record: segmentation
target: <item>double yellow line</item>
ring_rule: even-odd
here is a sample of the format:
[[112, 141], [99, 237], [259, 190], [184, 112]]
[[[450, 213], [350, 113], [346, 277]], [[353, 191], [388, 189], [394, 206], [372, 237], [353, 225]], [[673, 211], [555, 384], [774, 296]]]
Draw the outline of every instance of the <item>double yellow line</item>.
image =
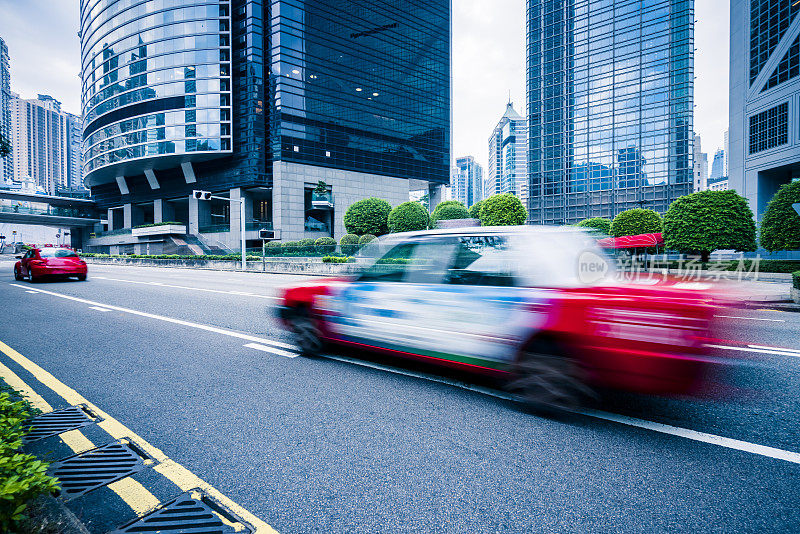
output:
[[[208, 483], [175, 461], [166, 456], [162, 451], [152, 445], [48, 372], [0, 340], [0, 351], [27, 371], [71, 405], [85, 404], [92, 411], [104, 419], [98, 425], [115, 439], [127, 439], [155, 459], [154, 469], [184, 491], [197, 488], [203, 490], [211, 497], [255, 528], [256, 534], [269, 534], [278, 533], [272, 527], [230, 499]], [[160, 504], [160, 500], [134, 479], [128, 477], [107, 486], [113, 491], [140, 516], [150, 511]], [[24, 394], [34, 406], [44, 412], [53, 411], [52, 406], [8, 367], [0, 363], [0, 376], [11, 386]], [[59, 436], [75, 453], [83, 452], [96, 446], [79, 430], [72, 430]]]

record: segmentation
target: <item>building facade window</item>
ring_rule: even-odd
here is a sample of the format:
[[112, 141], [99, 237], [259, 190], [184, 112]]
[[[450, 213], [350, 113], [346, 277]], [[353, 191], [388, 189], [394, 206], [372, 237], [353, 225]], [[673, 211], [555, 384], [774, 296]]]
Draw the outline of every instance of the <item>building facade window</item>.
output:
[[752, 116], [749, 119], [749, 153], [752, 154], [767, 150], [788, 143], [788, 103], [784, 103]]
[[764, 86], [763, 90], [767, 90], [796, 77], [800, 74], [800, 34], [794, 41], [784, 56], [781, 60]]

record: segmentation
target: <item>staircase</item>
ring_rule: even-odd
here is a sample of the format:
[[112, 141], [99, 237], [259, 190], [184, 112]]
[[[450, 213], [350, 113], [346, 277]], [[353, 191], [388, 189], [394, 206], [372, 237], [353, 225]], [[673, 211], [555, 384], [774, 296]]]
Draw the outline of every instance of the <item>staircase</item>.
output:
[[220, 243], [210, 241], [193, 234], [186, 234], [181, 236], [168, 236], [164, 243], [163, 249], [165, 254], [194, 255], [225, 255], [235, 253]]

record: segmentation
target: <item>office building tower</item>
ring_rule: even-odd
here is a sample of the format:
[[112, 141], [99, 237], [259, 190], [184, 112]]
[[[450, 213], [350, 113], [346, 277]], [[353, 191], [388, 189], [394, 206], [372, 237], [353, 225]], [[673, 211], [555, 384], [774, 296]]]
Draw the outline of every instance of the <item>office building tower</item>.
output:
[[693, 190], [694, 192], [706, 190], [707, 186], [708, 172], [708, 158], [706, 153], [702, 152], [701, 145], [701, 137], [696, 135], [694, 138], [693, 152], [694, 151], [693, 163], [694, 169], [694, 185]]
[[[11, 104], [12, 96], [10, 86], [10, 61], [8, 48], [2, 38], [0, 38], [0, 135], [9, 143], [11, 143], [12, 126], [11, 125]], [[4, 157], [0, 157], [0, 187], [7, 188], [11, 187], [14, 176], [13, 152]]]
[[674, 199], [693, 191], [692, 137], [693, 133], [693, 0], [673, 0], [596, 2], [551, 0], [528, 0], [527, 41], [527, 84], [529, 132], [529, 220], [534, 223], [569, 224], [591, 216], [613, 217], [624, 210], [643, 206], [663, 213]]
[[488, 144], [488, 165], [486, 178], [484, 184], [484, 196], [487, 197], [495, 194], [506, 193], [514, 194], [520, 197], [524, 205], [527, 205], [528, 189], [527, 166], [528, 154], [527, 120], [516, 112], [511, 102], [509, 102], [503, 115], [491, 134]]
[[483, 198], [483, 169], [476, 161], [473, 156], [456, 157], [456, 164], [453, 170], [451, 178], [450, 191], [452, 199], [461, 202], [468, 208]]

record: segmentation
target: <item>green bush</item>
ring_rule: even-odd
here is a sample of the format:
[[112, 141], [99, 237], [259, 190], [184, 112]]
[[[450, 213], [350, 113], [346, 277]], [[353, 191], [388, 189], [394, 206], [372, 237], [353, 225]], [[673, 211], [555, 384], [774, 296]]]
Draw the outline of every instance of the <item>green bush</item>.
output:
[[0, 527], [3, 532], [14, 532], [21, 521], [26, 518], [25, 513], [30, 501], [41, 495], [55, 492], [59, 489], [57, 480], [45, 474], [49, 465], [39, 460], [33, 455], [20, 452], [23, 437], [30, 431], [27, 423], [32, 411], [30, 404], [17, 392], [3, 384], [0, 400]]
[[476, 219], [480, 219], [480, 211], [484, 203], [484, 200], [480, 200], [472, 205], [469, 209], [469, 217]]
[[799, 270], [792, 273], [793, 287], [798, 290], [800, 290], [800, 270]]
[[361, 235], [366, 234], [383, 235], [389, 232], [388, 225], [388, 217], [392, 209], [390, 204], [385, 200], [374, 197], [360, 200], [351, 205], [347, 210], [344, 217], [344, 223], [347, 233]]
[[134, 228], [143, 228], [160, 226], [169, 225], [179, 225], [183, 226], [186, 224], [179, 222], [173, 221], [169, 221], [167, 222], [153, 223], [134, 226]]
[[299, 242], [295, 241], [287, 241], [282, 244], [281, 251], [284, 254], [291, 254], [299, 252]]
[[330, 254], [334, 252], [337, 244], [335, 239], [328, 237], [321, 237], [315, 240], [315, 249], [317, 253], [322, 254]]
[[297, 251], [306, 254], [310, 254], [315, 252], [315, 239], [311, 238], [303, 238], [298, 243]]
[[413, 201], [409, 201], [400, 204], [391, 211], [388, 217], [388, 223], [389, 231], [393, 233], [424, 230], [428, 227], [430, 220], [428, 213], [421, 203]]
[[431, 224], [435, 224], [437, 221], [444, 220], [464, 219], [470, 217], [469, 212], [462, 202], [454, 200], [450, 200], [438, 203], [430, 217]]
[[700, 254], [702, 262], [707, 262], [712, 251], [720, 249], [733, 249], [739, 251], [752, 251], [756, 249], [756, 229], [752, 211], [749, 207], [746, 199], [732, 190], [710, 191], [698, 192], [683, 196], [672, 202], [663, 219], [663, 228], [665, 247], [682, 253]]
[[610, 234], [612, 221], [610, 219], [599, 217], [591, 217], [583, 220], [577, 223], [577, 227], [589, 228], [594, 229], [607, 235]]
[[636, 208], [619, 213], [613, 220], [611, 226], [611, 235], [617, 237], [662, 232], [662, 218], [656, 211], [648, 209]]
[[270, 241], [265, 244], [265, 255], [272, 256], [276, 256], [281, 254], [282, 250], [282, 246], [281, 242], [277, 241]]
[[324, 256], [322, 259], [323, 263], [350, 263], [355, 261], [353, 257], [347, 256]]
[[521, 225], [525, 223], [528, 215], [525, 208], [517, 197], [508, 193], [492, 195], [485, 200], [480, 211], [480, 218], [483, 226], [496, 226]]
[[352, 255], [358, 252], [359, 246], [359, 236], [352, 234], [345, 234], [340, 240], [340, 248], [342, 253], [346, 255]]
[[358, 242], [359, 246], [359, 248], [368, 243], [376, 239], [376, 236], [371, 234], [365, 234], [360, 237]]
[[800, 215], [794, 211], [792, 204], [800, 201], [800, 181], [795, 181], [781, 186], [773, 198], [769, 202], [761, 224], [760, 233], [760, 244], [769, 251], [788, 250], [800, 249]]

